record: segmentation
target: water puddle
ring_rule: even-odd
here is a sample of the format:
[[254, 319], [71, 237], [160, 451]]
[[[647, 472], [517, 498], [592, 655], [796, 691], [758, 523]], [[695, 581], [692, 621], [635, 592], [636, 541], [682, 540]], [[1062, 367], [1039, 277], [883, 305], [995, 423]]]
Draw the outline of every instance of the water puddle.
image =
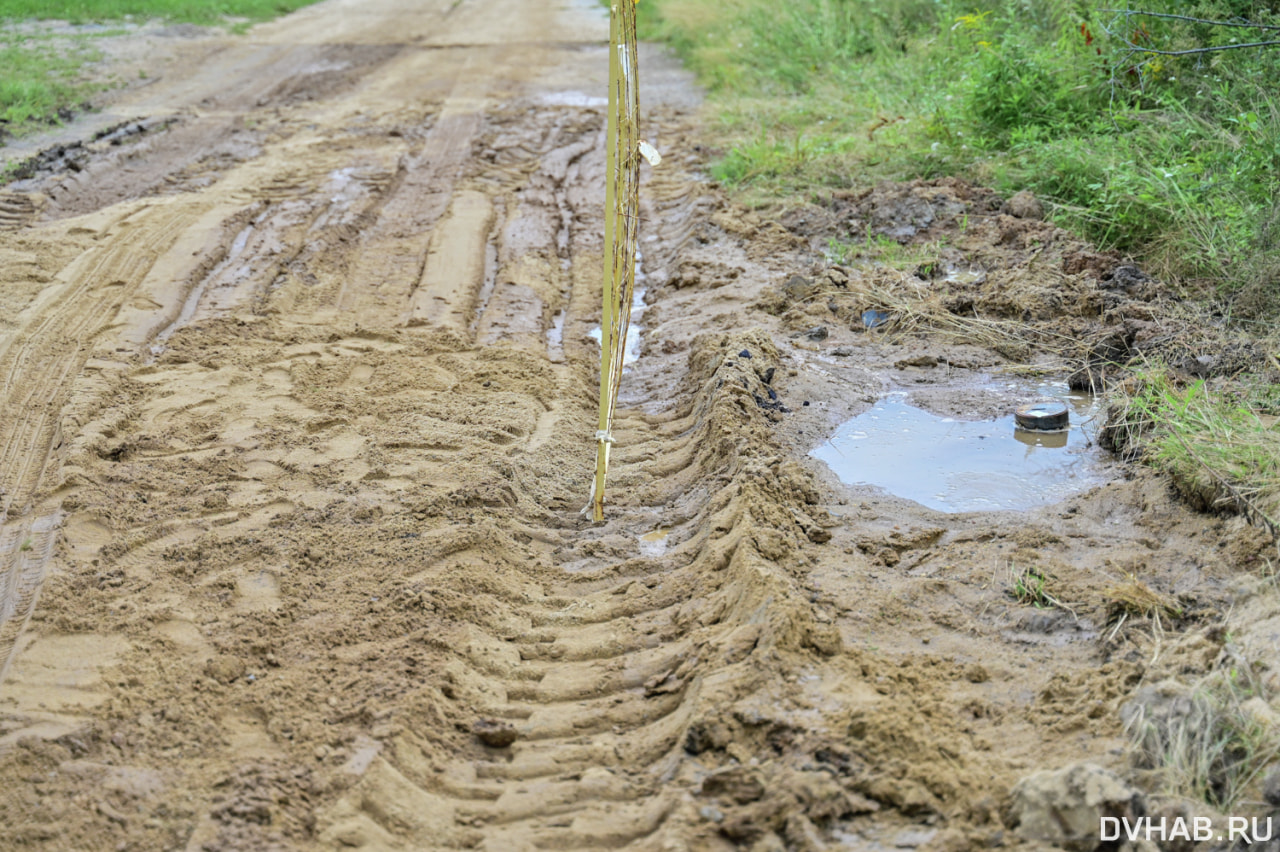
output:
[[608, 107], [608, 99], [603, 97], [590, 96], [578, 91], [564, 91], [544, 95], [539, 99], [544, 104], [550, 106], [557, 106], [587, 108]]
[[661, 528], [639, 537], [639, 547], [642, 556], [651, 557], [658, 557], [665, 553], [668, 548], [668, 540], [671, 530]]
[[943, 281], [949, 283], [958, 283], [963, 285], [978, 284], [986, 280], [986, 272], [980, 269], [966, 268], [949, 264], [943, 270]]
[[562, 363], [564, 359], [563, 339], [564, 325], [567, 313], [562, 309], [553, 316], [552, 324], [546, 329], [546, 336], [548, 356], [553, 363]]
[[477, 297], [477, 306], [469, 326], [470, 331], [474, 336], [477, 331], [479, 322], [489, 304], [496, 286], [496, 279], [498, 268], [498, 255], [497, 246], [491, 238], [486, 244], [484, 262], [484, 278]]
[[871, 485], [939, 511], [954, 512], [1026, 509], [1057, 502], [1108, 479], [1101, 453], [1091, 439], [1091, 421], [1098, 403], [1084, 394], [1073, 394], [1060, 384], [1037, 387], [1037, 395], [1060, 398], [1072, 408], [1070, 429], [1059, 433], [1031, 432], [1016, 428], [1012, 412], [1018, 398], [1011, 398], [1008, 415], [995, 420], [969, 421], [940, 416], [908, 404], [905, 393], [890, 394], [866, 412], [841, 425], [831, 439], [810, 453], [830, 466], [846, 485]]
[[[644, 300], [647, 289], [646, 282], [647, 278], [641, 266], [642, 253], [637, 250], [635, 280], [630, 319], [624, 345], [623, 365], [628, 366], [639, 359], [641, 344], [642, 319], [647, 307]], [[589, 336], [596, 341], [597, 345], [602, 345], [602, 329], [598, 325], [589, 332]]]
[[168, 341], [175, 332], [188, 324], [194, 316], [211, 282], [236, 262], [244, 252], [250, 237], [255, 229], [255, 223], [261, 221], [261, 217], [254, 222], [245, 226], [234, 239], [226, 257], [189, 292], [177, 317], [156, 335], [155, 341], [149, 347], [152, 362], [166, 351]]

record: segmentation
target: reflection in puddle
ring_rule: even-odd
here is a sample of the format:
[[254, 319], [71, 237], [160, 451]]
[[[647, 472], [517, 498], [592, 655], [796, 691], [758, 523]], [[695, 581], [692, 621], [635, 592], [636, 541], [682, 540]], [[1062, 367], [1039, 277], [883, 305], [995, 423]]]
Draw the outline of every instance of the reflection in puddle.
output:
[[[811, 453], [829, 465], [845, 484], [872, 485], [940, 511], [1019, 510], [1060, 501], [1074, 493], [1105, 481], [1104, 469], [1096, 451], [1079, 429], [1052, 434], [1016, 430], [1012, 414], [994, 421], [971, 422], [935, 415], [907, 404], [898, 393], [882, 400], [871, 409], [842, 425], [830, 440]], [[1079, 422], [1079, 410], [1072, 421]]]

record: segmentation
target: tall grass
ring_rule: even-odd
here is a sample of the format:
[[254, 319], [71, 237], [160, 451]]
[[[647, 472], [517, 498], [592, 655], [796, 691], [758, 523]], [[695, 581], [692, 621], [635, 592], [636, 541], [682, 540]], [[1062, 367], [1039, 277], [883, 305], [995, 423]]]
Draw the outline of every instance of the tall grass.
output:
[[1122, 448], [1140, 448], [1147, 462], [1168, 472], [1181, 492], [1206, 508], [1234, 507], [1274, 533], [1280, 532], [1280, 429], [1273, 415], [1257, 413], [1277, 405], [1275, 386], [1236, 387], [1235, 392], [1211, 392], [1201, 380], [1180, 389], [1161, 371], [1145, 374], [1135, 390], [1116, 404], [1110, 427], [1125, 431], [1116, 443]]
[[[720, 113], [716, 129], [723, 152], [714, 176], [752, 198], [778, 199], [864, 184], [879, 179], [958, 174], [1010, 192], [1028, 188], [1050, 201], [1054, 217], [1102, 246], [1130, 252], [1175, 284], [1223, 299], [1262, 288], [1240, 303], [1252, 314], [1280, 308], [1280, 298], [1267, 298], [1280, 269], [1276, 222], [1274, 175], [1280, 171], [1280, 53], [1263, 50], [1233, 51], [1175, 58], [1128, 50], [1125, 38], [1153, 48], [1177, 50], [1248, 40], [1260, 32], [1104, 14], [1101, 0], [796, 0], [783, 5], [765, 0], [651, 0], [639, 6], [645, 33], [670, 42], [711, 88]], [[1149, 0], [1143, 8], [1200, 17], [1280, 24], [1280, 4], [1250, 0]]]

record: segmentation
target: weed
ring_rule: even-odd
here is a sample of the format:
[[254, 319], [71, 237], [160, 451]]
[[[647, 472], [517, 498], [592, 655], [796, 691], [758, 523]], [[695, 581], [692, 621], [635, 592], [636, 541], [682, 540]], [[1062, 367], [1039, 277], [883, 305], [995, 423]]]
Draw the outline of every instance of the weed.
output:
[[26, 538], [21, 544], [19, 548], [20, 552], [27, 552], [31, 550], [33, 546], [33, 542], [31, 538]]
[[1058, 601], [1047, 591], [1048, 576], [1034, 566], [1020, 566], [1010, 561], [1008, 571], [1007, 594], [1016, 602], [1041, 608], [1046, 608], [1058, 605]]
[[1280, 756], [1280, 733], [1268, 704], [1270, 696], [1256, 668], [1228, 644], [1226, 656], [1212, 672], [1188, 689], [1160, 691], [1150, 687], [1122, 709], [1122, 716], [1134, 759], [1140, 767], [1155, 771], [1167, 794], [1197, 798], [1229, 811], [1241, 801], [1261, 772]]
[[1275, 386], [1261, 383], [1246, 384], [1235, 393], [1211, 391], [1202, 380], [1179, 387], [1167, 371], [1154, 369], [1144, 372], [1128, 394], [1117, 395], [1108, 418], [1109, 445], [1116, 450], [1141, 453], [1143, 460], [1167, 472], [1180, 492], [1194, 504], [1205, 509], [1235, 508], [1276, 536], [1280, 529], [1280, 430], [1273, 418], [1264, 419], [1252, 406], [1261, 401], [1273, 405]]

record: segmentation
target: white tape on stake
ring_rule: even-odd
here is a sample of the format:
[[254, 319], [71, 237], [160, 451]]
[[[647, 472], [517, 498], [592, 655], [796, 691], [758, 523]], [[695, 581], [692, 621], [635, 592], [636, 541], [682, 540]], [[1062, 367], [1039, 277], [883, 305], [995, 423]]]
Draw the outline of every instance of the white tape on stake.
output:
[[641, 141], [638, 146], [639, 153], [652, 167], [656, 167], [661, 163], [662, 159], [661, 155], [654, 146], [646, 141]]

